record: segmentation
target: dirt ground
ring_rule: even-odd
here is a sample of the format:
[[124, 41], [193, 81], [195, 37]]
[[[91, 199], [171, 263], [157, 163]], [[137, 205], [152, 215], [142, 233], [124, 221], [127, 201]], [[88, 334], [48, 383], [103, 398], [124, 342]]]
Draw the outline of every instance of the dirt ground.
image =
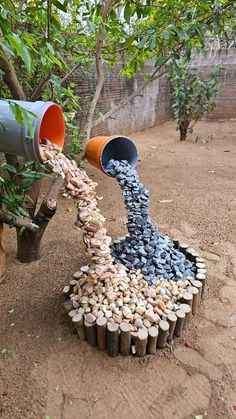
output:
[[[77, 213], [71, 201], [60, 198], [59, 208], [44, 237], [41, 261], [24, 265], [15, 260], [16, 245], [14, 230], [5, 229], [5, 241], [8, 263], [8, 272], [4, 283], [0, 284], [0, 351], [6, 351], [0, 357], [0, 417], [4, 419], [86, 419], [90, 418], [101, 419], [191, 419], [200, 414], [209, 419], [236, 418], [236, 230], [235, 226], [236, 214], [235, 164], [236, 158], [236, 121], [223, 122], [203, 121], [197, 125], [194, 134], [187, 143], [180, 143], [172, 121], [133, 135], [139, 151], [138, 171], [143, 182], [151, 193], [151, 214], [163, 234], [178, 237], [188, 243], [206, 258], [209, 275], [207, 298], [181, 339], [176, 340], [173, 353], [168, 349], [142, 359], [131, 357], [109, 358], [106, 354], [88, 346], [87, 342], [80, 342], [72, 330], [62, 306], [63, 301], [61, 291], [76, 270], [86, 262], [80, 233], [72, 227]], [[125, 213], [121, 193], [115, 181], [85, 164], [86, 170], [99, 183], [98, 194], [104, 198], [99, 202], [103, 213], [107, 218], [107, 227], [112, 237], [117, 238], [125, 232]], [[197, 135], [202, 138], [197, 142], [193, 141]], [[209, 143], [203, 143], [201, 139], [209, 139]], [[160, 200], [172, 200], [161, 204]]]

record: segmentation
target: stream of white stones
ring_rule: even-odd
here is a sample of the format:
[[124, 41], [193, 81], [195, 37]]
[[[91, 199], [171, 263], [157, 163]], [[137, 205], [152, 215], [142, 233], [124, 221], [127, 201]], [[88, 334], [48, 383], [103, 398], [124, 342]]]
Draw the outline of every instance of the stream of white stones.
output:
[[76, 162], [67, 158], [62, 152], [60, 148], [47, 140], [42, 140], [41, 151], [45, 163], [51, 167], [53, 172], [57, 173], [65, 179], [65, 186], [64, 197], [72, 197], [78, 211], [76, 225], [80, 227], [83, 233], [83, 238], [89, 258], [89, 262], [74, 273], [73, 278], [64, 289], [69, 299], [69, 316], [75, 321], [79, 314], [83, 316], [87, 324], [93, 324], [98, 318], [106, 318], [108, 324], [130, 323], [133, 336], [137, 335], [140, 329], [148, 329], [152, 326], [157, 326], [163, 320], [180, 311], [180, 301], [186, 291], [194, 280], [195, 270], [193, 263], [187, 260], [183, 254], [176, 249], [169, 238], [160, 236], [156, 227], [149, 218], [148, 209], [148, 192], [139, 181], [137, 173], [126, 161], [110, 161], [106, 169], [110, 175], [116, 177], [122, 189], [128, 214], [127, 226], [129, 235], [119, 241], [112, 242], [104, 225], [106, 220], [101, 213], [97, 205], [96, 190], [97, 184], [90, 179], [84, 170], [79, 169]]

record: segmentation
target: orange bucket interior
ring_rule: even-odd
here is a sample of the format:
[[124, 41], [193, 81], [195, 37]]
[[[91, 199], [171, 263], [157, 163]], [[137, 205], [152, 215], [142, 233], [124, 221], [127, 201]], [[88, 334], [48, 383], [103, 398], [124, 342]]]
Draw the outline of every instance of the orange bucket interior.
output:
[[45, 112], [41, 121], [39, 132], [39, 140], [45, 138], [49, 140], [53, 143], [58, 145], [59, 147], [63, 147], [64, 143], [65, 135], [65, 126], [63, 113], [61, 107], [53, 103]]

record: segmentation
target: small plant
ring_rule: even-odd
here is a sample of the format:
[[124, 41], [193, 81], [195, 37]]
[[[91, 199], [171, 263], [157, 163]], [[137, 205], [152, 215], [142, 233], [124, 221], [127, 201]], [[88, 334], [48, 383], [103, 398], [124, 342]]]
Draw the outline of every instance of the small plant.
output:
[[11, 352], [12, 351], [7, 348], [3, 348], [1, 351], [2, 356], [4, 360], [8, 359], [10, 355]]
[[174, 101], [172, 105], [177, 126], [177, 128], [180, 132], [180, 141], [185, 141], [188, 132], [192, 133], [194, 126], [198, 120], [213, 110], [216, 105], [216, 96], [218, 92], [219, 80], [219, 74], [222, 67], [220, 66], [216, 66], [211, 75], [206, 79], [204, 79], [197, 74], [196, 70], [190, 69], [187, 63], [184, 61], [179, 64], [175, 63], [171, 66], [169, 75], [173, 88]]
[[45, 172], [45, 167], [36, 162], [30, 162], [21, 165], [18, 170], [13, 166], [9, 164], [3, 163], [0, 168], [0, 219], [2, 219], [12, 227], [15, 225], [15, 221], [17, 217], [25, 217], [30, 218], [29, 214], [26, 208], [27, 204], [30, 204], [32, 201], [31, 197], [26, 193], [36, 180], [46, 176], [51, 178], [52, 177]]

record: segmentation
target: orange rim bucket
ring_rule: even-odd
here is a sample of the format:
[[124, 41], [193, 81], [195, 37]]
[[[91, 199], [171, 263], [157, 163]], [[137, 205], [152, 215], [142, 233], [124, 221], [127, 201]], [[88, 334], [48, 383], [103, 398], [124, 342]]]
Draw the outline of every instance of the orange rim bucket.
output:
[[39, 141], [43, 138], [47, 138], [53, 143], [57, 145], [62, 148], [63, 148], [65, 136], [65, 125], [63, 113], [61, 107], [54, 103], [48, 107], [43, 115], [40, 125], [39, 132]]
[[85, 147], [85, 155], [89, 163], [95, 167], [101, 170], [109, 176], [106, 170], [106, 166], [108, 162], [112, 159], [117, 160], [127, 160], [132, 167], [136, 166], [138, 158], [137, 149], [135, 145], [131, 139], [127, 137], [123, 136], [115, 135], [117, 136], [97, 136], [90, 139], [87, 143]]

